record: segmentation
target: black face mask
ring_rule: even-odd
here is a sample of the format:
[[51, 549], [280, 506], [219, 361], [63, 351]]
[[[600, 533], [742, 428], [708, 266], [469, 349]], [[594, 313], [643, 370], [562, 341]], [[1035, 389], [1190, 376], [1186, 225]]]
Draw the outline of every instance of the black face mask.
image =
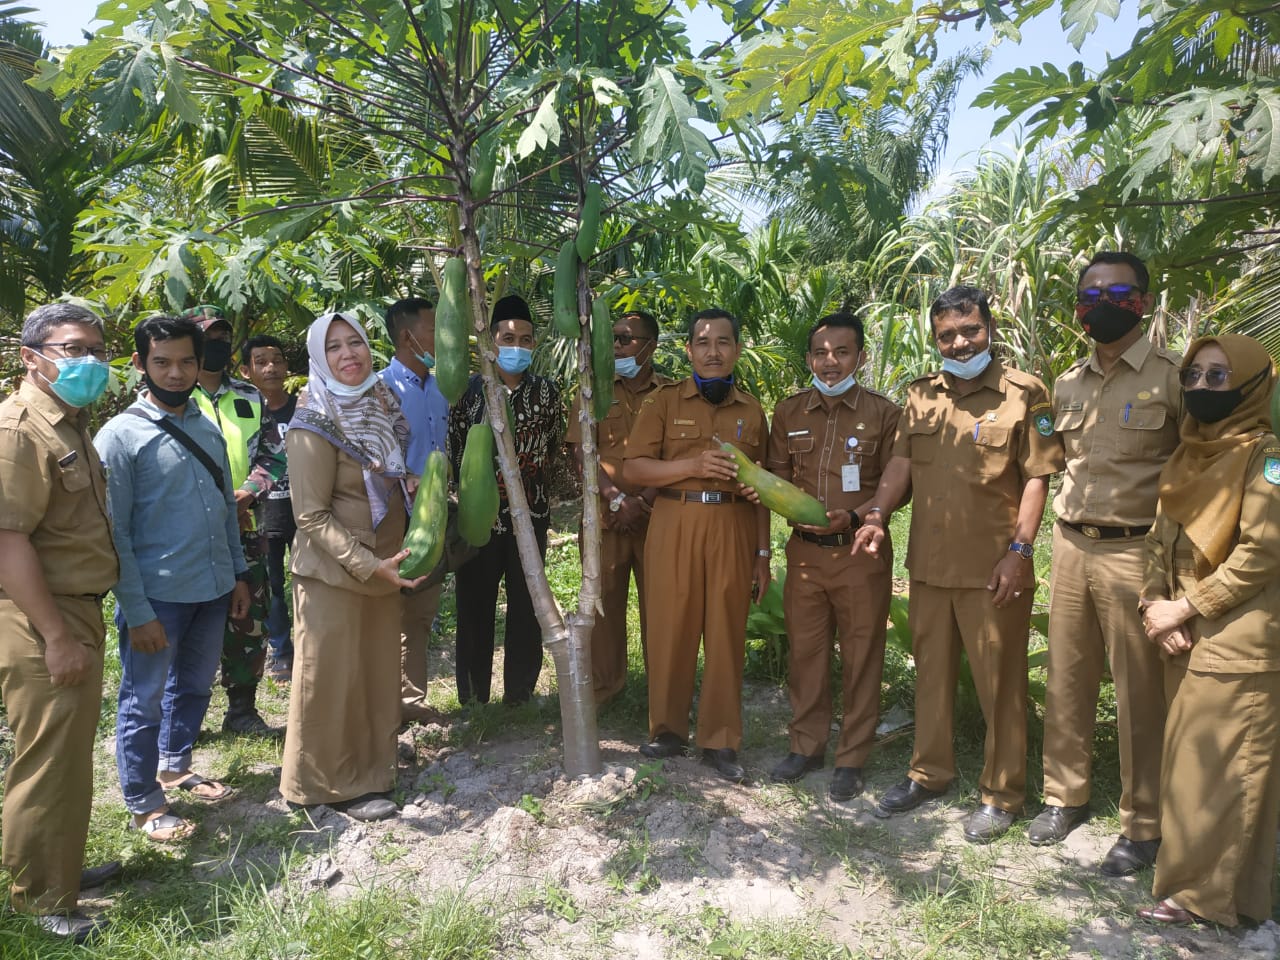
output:
[[207, 340], [204, 345], [202, 365], [203, 369], [208, 372], [222, 372], [226, 367], [231, 357], [232, 351], [232, 346], [230, 342], [225, 340]]
[[709, 402], [716, 405], [722, 402], [729, 394], [733, 384], [733, 377], [703, 379], [695, 373], [694, 378], [702, 396]]
[[1103, 301], [1092, 307], [1079, 318], [1087, 334], [1098, 343], [1109, 344], [1121, 339], [1141, 321], [1141, 315], [1111, 302]]
[[1239, 387], [1227, 390], [1193, 389], [1184, 391], [1184, 404], [1187, 412], [1200, 423], [1209, 424], [1218, 422], [1226, 418], [1242, 403], [1244, 399], [1269, 374], [1269, 368], [1264, 368], [1260, 373], [1253, 376]]
[[148, 372], [144, 372], [143, 379], [148, 391], [153, 398], [163, 404], [170, 407], [181, 407], [185, 405], [195, 388], [195, 384], [183, 391], [174, 391], [165, 389], [157, 385]]

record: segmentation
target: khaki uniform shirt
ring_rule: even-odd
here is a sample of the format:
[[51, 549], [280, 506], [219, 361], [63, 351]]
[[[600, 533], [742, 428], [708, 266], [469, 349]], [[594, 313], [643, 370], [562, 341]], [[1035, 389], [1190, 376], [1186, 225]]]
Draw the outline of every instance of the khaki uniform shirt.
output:
[[[631, 496], [639, 495], [641, 488], [622, 482], [621, 468], [628, 437], [644, 400], [655, 391], [671, 382], [653, 370], [646, 383], [637, 384], [635, 379], [614, 376], [614, 398], [606, 417], [598, 423], [597, 440], [601, 465], [609, 478], [619, 490]], [[572, 405], [565, 441], [579, 446], [582, 442], [582, 399], [579, 394]]]
[[1012, 537], [1024, 486], [1032, 478], [1048, 476], [1064, 468], [1062, 441], [1053, 429], [1047, 390], [1039, 379], [993, 360], [977, 380], [979, 388], [963, 396], [955, 391], [952, 374], [938, 373], [918, 379], [908, 386], [906, 407], [894, 441], [893, 455], [910, 458], [913, 503], [907, 559], [912, 578], [940, 587], [984, 588], [996, 563], [1005, 555]]
[[[723, 403], [714, 406], [702, 397], [694, 380], [690, 378], [663, 386], [649, 395], [642, 404], [625, 446], [624, 459], [647, 457], [664, 460], [672, 460], [695, 456], [706, 450], [718, 447], [721, 441], [733, 442], [753, 461], [763, 461], [766, 447], [767, 423], [763, 410], [755, 398], [735, 387]], [[738, 493], [737, 481], [691, 478], [668, 488], [679, 490], [717, 490]]]
[[27, 534], [36, 551], [51, 594], [71, 596], [104, 594], [116, 584], [120, 570], [107, 513], [105, 472], [87, 431], [87, 411], [72, 417], [53, 397], [24, 379], [17, 392], [0, 404], [0, 528]]
[[885, 466], [892, 455], [892, 446], [902, 409], [887, 397], [858, 385], [839, 397], [829, 398], [813, 387], [778, 403], [774, 410], [766, 462], [767, 469], [820, 500], [828, 510], [842, 509], [853, 511], [873, 497]]
[[1066, 470], [1053, 504], [1056, 516], [1068, 522], [1107, 526], [1149, 526], [1156, 513], [1158, 475], [1178, 444], [1183, 395], [1178, 380], [1179, 358], [1140, 337], [1121, 356], [1104, 376], [1095, 353], [1077, 362], [1056, 381], [1053, 393], [1053, 423], [1065, 447]]

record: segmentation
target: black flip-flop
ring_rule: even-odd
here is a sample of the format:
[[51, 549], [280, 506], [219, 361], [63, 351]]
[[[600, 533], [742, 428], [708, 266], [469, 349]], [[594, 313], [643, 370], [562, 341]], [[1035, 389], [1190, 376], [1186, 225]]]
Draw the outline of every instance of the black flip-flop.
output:
[[[178, 782], [164, 785], [166, 791], [177, 789], [191, 794], [192, 798], [203, 802], [212, 803], [219, 802], [231, 796], [235, 792], [232, 788], [218, 781], [205, 778], [191, 771], [184, 779]], [[210, 784], [221, 788], [221, 792], [214, 796], [208, 796], [195, 793], [195, 788], [205, 784]]]

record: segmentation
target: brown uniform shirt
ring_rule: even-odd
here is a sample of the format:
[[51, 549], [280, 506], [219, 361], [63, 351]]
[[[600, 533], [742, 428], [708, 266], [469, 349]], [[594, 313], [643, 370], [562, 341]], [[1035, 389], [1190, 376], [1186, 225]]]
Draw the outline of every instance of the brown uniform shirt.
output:
[[1056, 381], [1053, 393], [1054, 428], [1061, 436], [1067, 457], [1064, 477], [1053, 506], [1058, 517], [1069, 522], [1109, 526], [1146, 526], [1153, 522], [1156, 511], [1158, 475], [1178, 444], [1183, 395], [1178, 381], [1179, 357], [1140, 338], [1122, 354], [1105, 377], [1094, 353], [1076, 363]]
[[913, 506], [906, 564], [913, 578], [944, 588], [985, 588], [994, 565], [1003, 557], [1011, 541], [1024, 486], [1030, 478], [1046, 477], [1064, 468], [1062, 441], [1053, 429], [1047, 390], [1039, 379], [993, 360], [978, 379], [979, 388], [964, 396], [954, 391], [954, 377], [944, 372], [918, 379], [908, 386], [906, 407], [894, 441], [893, 454], [911, 459]]
[[105, 472], [87, 431], [87, 411], [71, 417], [54, 398], [24, 379], [18, 391], [0, 404], [0, 528], [26, 534], [35, 548], [50, 592], [55, 596], [101, 595], [115, 585], [119, 575], [119, 564], [107, 515]]
[[[734, 386], [725, 402], [718, 405], [711, 404], [702, 397], [694, 380], [690, 377], [678, 382], [664, 385], [649, 395], [642, 404], [626, 444], [623, 459], [646, 457], [669, 460], [691, 457], [718, 446], [721, 441], [734, 442], [752, 461], [763, 461], [766, 447], [767, 422], [759, 401]], [[692, 478], [669, 488], [687, 490], [717, 490], [738, 493], [737, 481]]]
[[[645, 384], [636, 384], [635, 380], [616, 376], [614, 382], [614, 399], [606, 416], [598, 425], [597, 439], [601, 464], [610, 480], [624, 493], [633, 496], [640, 494], [640, 488], [622, 482], [621, 468], [628, 437], [644, 400], [655, 391], [671, 381], [653, 371]], [[574, 399], [565, 438], [568, 443], [581, 445], [582, 440], [581, 395]]]
[[827, 398], [814, 387], [779, 402], [773, 413], [766, 463], [768, 469], [821, 501], [829, 509], [855, 510], [873, 497], [884, 468], [892, 454], [892, 446], [902, 408], [879, 393], [856, 386], [838, 398]]

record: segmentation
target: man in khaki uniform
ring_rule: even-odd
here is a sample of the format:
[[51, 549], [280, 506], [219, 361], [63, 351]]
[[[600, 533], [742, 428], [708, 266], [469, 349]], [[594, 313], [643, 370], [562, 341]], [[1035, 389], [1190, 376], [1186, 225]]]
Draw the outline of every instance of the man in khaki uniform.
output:
[[81, 874], [93, 795], [92, 746], [101, 707], [105, 631], [101, 607], [102, 596], [117, 582], [119, 567], [107, 516], [105, 474], [87, 431], [87, 409], [104, 391], [109, 375], [101, 320], [89, 311], [67, 303], [34, 309], [23, 325], [20, 355], [27, 373], [17, 392], [0, 404], [0, 691], [16, 743], [7, 775], [3, 808], [3, 864], [11, 873], [11, 905], [17, 910], [35, 915], [40, 926], [54, 935], [84, 942], [99, 924], [76, 910], [80, 888], [97, 884], [120, 868], [118, 863]]
[[1048, 677], [1044, 742], [1045, 808], [1028, 827], [1029, 840], [1038, 846], [1058, 842], [1089, 816], [1092, 750], [1099, 685], [1108, 658], [1115, 684], [1122, 788], [1120, 803], [1121, 834], [1101, 865], [1104, 874], [1123, 876], [1154, 863], [1159, 841], [1159, 783], [1166, 708], [1160, 652], [1145, 636], [1137, 607], [1143, 574], [1143, 538], [1155, 519], [1158, 474], [1178, 444], [1182, 405], [1177, 356], [1151, 345], [1140, 322], [1153, 302], [1146, 266], [1130, 253], [1099, 252], [1079, 276], [1076, 315], [1096, 344], [1094, 351], [1058, 378], [1054, 390], [1054, 424], [1066, 447], [1066, 472], [1053, 506], [1059, 519], [1053, 532]]
[[725, 311], [713, 308], [697, 313], [690, 325], [687, 350], [694, 372], [690, 378], [658, 389], [644, 401], [625, 448], [623, 478], [630, 485], [659, 488], [645, 548], [646, 609], [650, 641], [648, 671], [650, 740], [640, 751], [654, 758], [679, 755], [686, 751], [699, 641], [703, 640], [705, 659], [697, 723], [697, 741], [703, 760], [725, 778], [739, 783], [747, 778], [737, 759], [742, 737], [741, 700], [746, 620], [754, 586], [757, 598], [767, 588], [769, 577], [769, 512], [747, 501], [738, 491], [736, 460], [718, 447], [721, 440], [735, 443], [753, 462], [763, 460], [768, 426], [759, 402], [733, 384], [733, 370], [741, 351], [738, 321]]
[[864, 525], [855, 536], [854, 550], [877, 551], [888, 515], [911, 487], [913, 502], [907, 564], [911, 576], [909, 613], [917, 673], [915, 747], [908, 778], [881, 796], [878, 812], [885, 817], [939, 797], [954, 778], [953, 711], [960, 649], [967, 653], [986, 723], [985, 764], [979, 780], [981, 804], [965, 823], [964, 836], [972, 842], [989, 842], [1008, 830], [1025, 801], [1027, 666], [1027, 640], [1034, 589], [1033, 544], [1042, 519], [1050, 475], [1064, 468], [1063, 447], [1053, 428], [1047, 391], [1039, 380], [990, 357], [992, 319], [984, 293], [962, 285], [945, 292], [931, 305], [930, 315], [944, 370], [912, 382], [890, 462], [872, 504], [863, 513]]
[[887, 539], [876, 556], [848, 551], [860, 519], [858, 509], [872, 497], [888, 459], [901, 411], [891, 400], [856, 383], [856, 374], [865, 360], [863, 321], [845, 312], [821, 318], [810, 333], [806, 360], [813, 374], [813, 386], [779, 403], [774, 410], [766, 464], [769, 470], [823, 502], [831, 523], [822, 528], [797, 525], [787, 545], [787, 577], [784, 589], [784, 615], [789, 639], [788, 688], [793, 711], [789, 753], [770, 773], [775, 781], [794, 782], [823, 765], [832, 719], [829, 648], [838, 637], [842, 667], [842, 719], [830, 792], [832, 799], [849, 800], [863, 791], [862, 768], [872, 745], [878, 713], [892, 570], [892, 551]]
[[[615, 365], [614, 400], [606, 417], [598, 424], [599, 480], [603, 526], [600, 545], [601, 605], [592, 631], [591, 654], [594, 696], [599, 706], [623, 691], [627, 670], [627, 602], [631, 578], [634, 571], [639, 606], [641, 642], [647, 660], [647, 644], [643, 555], [649, 518], [657, 493], [656, 487], [641, 489], [622, 480], [622, 459], [629, 434], [644, 399], [669, 381], [654, 371], [652, 361], [659, 334], [657, 319], [644, 311], [629, 311], [613, 324]], [[582, 404], [579, 396], [571, 409], [566, 439], [573, 447], [580, 469], [582, 464]]]

